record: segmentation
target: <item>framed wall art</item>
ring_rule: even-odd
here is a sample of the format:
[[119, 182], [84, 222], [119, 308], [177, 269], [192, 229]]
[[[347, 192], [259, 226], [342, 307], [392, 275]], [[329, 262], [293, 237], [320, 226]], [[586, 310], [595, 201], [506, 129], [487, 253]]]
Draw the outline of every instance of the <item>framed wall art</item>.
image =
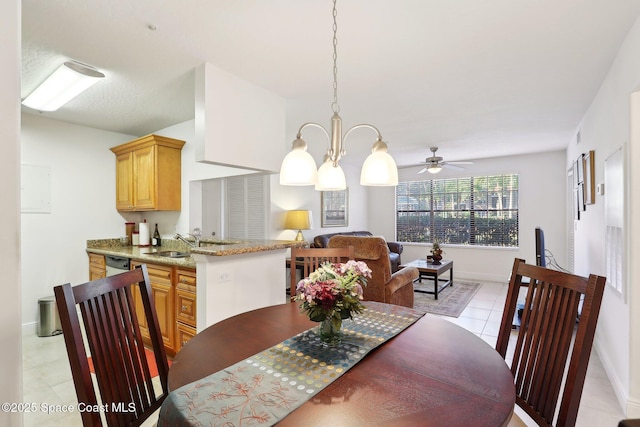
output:
[[593, 149], [584, 155], [584, 200], [585, 204], [595, 204], [595, 179], [594, 175], [595, 163], [595, 153]]
[[321, 191], [321, 227], [333, 227], [348, 226], [348, 189], [333, 191]]

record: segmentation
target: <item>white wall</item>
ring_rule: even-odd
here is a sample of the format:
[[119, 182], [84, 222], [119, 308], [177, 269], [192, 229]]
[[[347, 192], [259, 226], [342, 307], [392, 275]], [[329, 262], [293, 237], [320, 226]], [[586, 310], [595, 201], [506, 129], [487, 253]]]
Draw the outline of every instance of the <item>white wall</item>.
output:
[[[535, 263], [535, 249], [534, 228], [539, 225], [545, 232], [546, 248], [551, 251], [560, 265], [566, 266], [566, 229], [565, 186], [566, 182], [565, 153], [560, 151], [519, 156], [513, 156], [476, 160], [474, 165], [466, 166], [464, 170], [445, 169], [435, 176], [439, 179], [453, 177], [476, 176], [516, 173], [519, 175], [519, 249], [497, 248], [484, 248], [444, 245], [445, 259], [454, 259], [454, 275], [458, 278], [500, 281], [508, 281], [514, 258], [523, 258], [531, 263]], [[369, 188], [369, 226], [372, 233], [385, 235], [388, 240], [393, 240], [395, 233], [395, 188]], [[419, 258], [425, 258], [430, 248], [428, 244], [405, 243], [401, 261], [406, 262]], [[425, 174], [417, 175], [421, 167], [399, 169], [399, 180], [417, 180], [431, 178]]]
[[[638, 208], [636, 204], [634, 211], [627, 210], [627, 270], [626, 281], [627, 301], [610, 289], [606, 288], [598, 323], [595, 346], [622, 406], [630, 417], [640, 417], [640, 338], [638, 316], [631, 317], [630, 313], [640, 311], [640, 303], [637, 285], [640, 275], [637, 262], [640, 245], [638, 228], [640, 224]], [[638, 19], [630, 31], [591, 106], [583, 118], [579, 127], [581, 141], [579, 145], [574, 138], [567, 149], [567, 165], [580, 154], [595, 149], [595, 169], [596, 183], [602, 183], [604, 160], [621, 146], [628, 145], [630, 173], [626, 178], [638, 176], [634, 170], [640, 159], [638, 148], [640, 141], [629, 141], [630, 118], [630, 94], [640, 89], [640, 35], [640, 21]], [[589, 205], [580, 220], [575, 225], [576, 253], [576, 272], [582, 275], [591, 273], [605, 275], [605, 256], [604, 247], [605, 237], [604, 204], [602, 198], [596, 198], [596, 205]], [[637, 197], [637, 188], [630, 186], [627, 191], [626, 206], [630, 208]], [[637, 185], [640, 181], [627, 181]]]
[[218, 164], [274, 172], [279, 170], [281, 160], [285, 154], [284, 140], [286, 119], [285, 100], [277, 95], [218, 68], [206, 62], [195, 70], [196, 84], [196, 134], [198, 145], [197, 159]]
[[[19, 143], [20, 115], [20, 42], [21, 2], [9, 0], [0, 3], [0, 36], [3, 46], [0, 50], [0, 95], [0, 115], [2, 123], [0, 127], [0, 141], [2, 141], [2, 155], [0, 159], [0, 185], [2, 197], [2, 207], [0, 211], [0, 220], [4, 228], [0, 242], [0, 269], [3, 273], [2, 296], [0, 300], [0, 345], [1, 346], [0, 359], [1, 372], [0, 379], [0, 402], [22, 402], [22, 358], [20, 306], [21, 295], [20, 274], [20, 201], [19, 197], [20, 181], [19, 165], [20, 161]], [[9, 427], [22, 425], [22, 414], [0, 411], [0, 425]]]
[[162, 129], [153, 133], [186, 141], [182, 151], [182, 211], [131, 213], [118, 213], [115, 208], [115, 155], [108, 149], [138, 137], [99, 130], [25, 114], [22, 117], [21, 163], [51, 167], [51, 214], [22, 214], [22, 325], [36, 325], [38, 298], [54, 294], [51, 287], [64, 283], [78, 284], [88, 281], [88, 260], [86, 252], [86, 241], [92, 239], [115, 238], [125, 234], [125, 222], [139, 222], [145, 219], [151, 224], [158, 223], [162, 237], [172, 237], [176, 232], [185, 233], [200, 225], [202, 210], [200, 203], [200, 193], [191, 191], [190, 187], [204, 180], [248, 172], [244, 170], [195, 162], [194, 120]]
[[115, 209], [115, 157], [109, 148], [134, 138], [130, 136], [78, 126], [26, 114], [22, 115], [22, 136], [21, 147], [22, 163], [51, 167], [51, 201], [52, 209], [50, 214], [22, 214], [22, 320], [24, 324], [33, 323], [37, 320], [37, 299], [53, 294], [53, 286], [65, 283], [79, 284], [88, 280], [88, 261], [85, 249], [87, 239], [112, 238], [124, 235], [124, 219]]

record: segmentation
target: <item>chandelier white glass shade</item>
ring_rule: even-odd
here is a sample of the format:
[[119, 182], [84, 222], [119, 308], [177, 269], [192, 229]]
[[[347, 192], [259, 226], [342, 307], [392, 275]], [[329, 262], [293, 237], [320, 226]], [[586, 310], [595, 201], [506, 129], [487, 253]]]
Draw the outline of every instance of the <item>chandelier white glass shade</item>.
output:
[[[333, 57], [334, 97], [332, 105], [333, 115], [331, 121], [331, 130], [330, 134], [321, 124], [311, 122], [303, 124], [299, 129], [291, 151], [282, 161], [280, 173], [280, 185], [315, 185], [315, 189], [321, 191], [333, 191], [346, 189], [346, 179], [343, 171], [339, 164], [339, 160], [347, 153], [344, 145], [352, 131], [362, 128], [369, 128], [376, 133], [377, 139], [374, 143], [370, 154], [364, 162], [361, 172], [360, 184], [368, 186], [394, 186], [398, 184], [397, 166], [393, 158], [387, 152], [387, 146], [377, 128], [368, 124], [359, 124], [352, 127], [342, 136], [342, 120], [339, 114], [339, 108], [337, 94], [337, 47], [336, 0], [333, 1]], [[303, 130], [307, 127], [316, 127], [322, 130], [328, 141], [329, 147], [324, 157], [323, 163], [317, 171], [312, 158], [307, 151], [307, 143], [301, 138]]]
[[28, 96], [21, 103], [30, 108], [40, 111], [55, 111], [100, 80], [106, 76], [92, 67], [79, 63], [70, 61], [64, 63]]
[[310, 185], [317, 183], [317, 172], [315, 162], [311, 154], [307, 152], [307, 145], [301, 138], [297, 138], [292, 145], [292, 151], [285, 156], [281, 165], [280, 178], [281, 185], [301, 186]]

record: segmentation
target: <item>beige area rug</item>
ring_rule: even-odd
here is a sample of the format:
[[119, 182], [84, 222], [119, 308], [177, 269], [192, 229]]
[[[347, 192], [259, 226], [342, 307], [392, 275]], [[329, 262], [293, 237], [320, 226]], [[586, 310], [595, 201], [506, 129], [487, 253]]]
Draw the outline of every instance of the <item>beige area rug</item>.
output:
[[[438, 300], [435, 299], [433, 294], [427, 294], [419, 292], [414, 292], [414, 309], [429, 313], [443, 315], [453, 317], [458, 317], [477, 292], [482, 284], [468, 282], [454, 281], [453, 286], [447, 286], [438, 293]], [[423, 279], [423, 283], [414, 283], [414, 289], [421, 289], [433, 291], [433, 281]]]

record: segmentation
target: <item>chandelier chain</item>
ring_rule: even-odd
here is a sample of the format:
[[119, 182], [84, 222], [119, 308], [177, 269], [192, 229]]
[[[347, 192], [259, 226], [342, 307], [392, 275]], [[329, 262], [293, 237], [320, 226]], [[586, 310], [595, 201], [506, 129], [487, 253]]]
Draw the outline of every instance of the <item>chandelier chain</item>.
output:
[[333, 98], [332, 109], [335, 114], [339, 113], [340, 109], [338, 102], [338, 92], [337, 75], [338, 71], [337, 66], [337, 22], [336, 18], [337, 16], [336, 1], [338, 0], [333, 0], [333, 90], [334, 94]]

